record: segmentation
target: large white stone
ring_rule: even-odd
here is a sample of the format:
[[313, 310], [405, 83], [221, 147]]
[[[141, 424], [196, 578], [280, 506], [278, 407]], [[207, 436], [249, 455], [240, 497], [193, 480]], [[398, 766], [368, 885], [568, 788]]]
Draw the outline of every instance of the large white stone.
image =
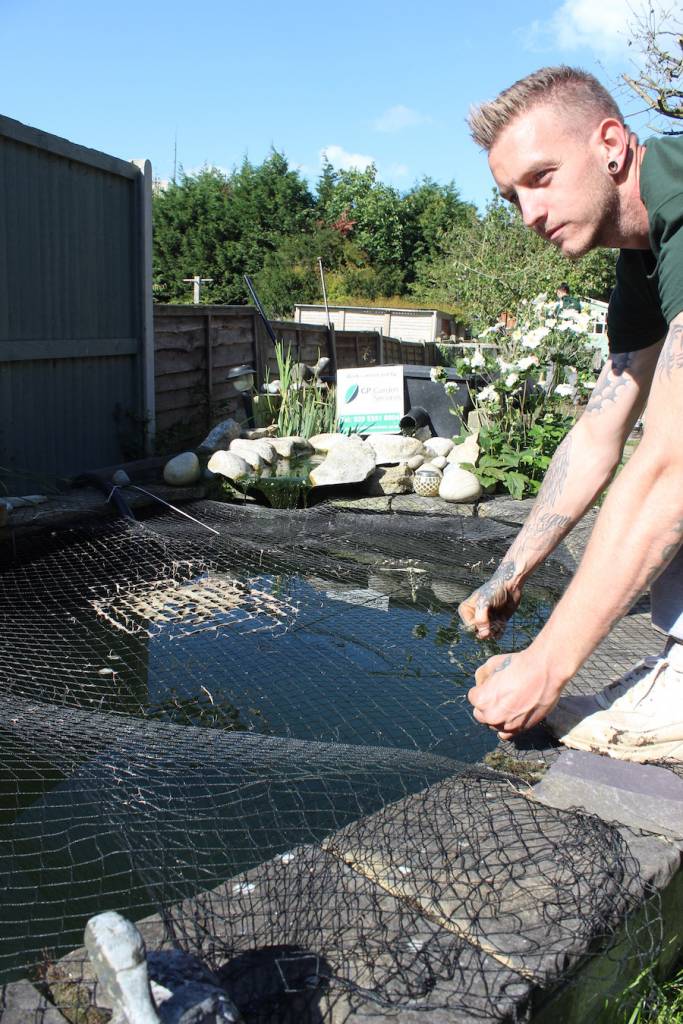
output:
[[314, 486], [358, 483], [367, 479], [374, 471], [376, 467], [375, 458], [362, 444], [335, 444], [328, 453], [327, 458], [310, 472], [309, 479]]
[[240, 439], [236, 439], [230, 442], [229, 449], [232, 452], [236, 452], [249, 461], [248, 455], [255, 452], [263, 462], [269, 465], [273, 464], [278, 458], [278, 454], [271, 441], [264, 438], [255, 440]]
[[418, 469], [425, 461], [425, 457], [422, 453], [417, 455], [415, 455], [408, 459], [406, 463], [409, 469], [414, 470]]
[[469, 435], [463, 443], [454, 445], [452, 449], [447, 456], [448, 462], [459, 465], [463, 463], [470, 463], [475, 465], [480, 452], [480, 448], [478, 442], [478, 432]]
[[251, 474], [251, 468], [247, 461], [238, 453], [229, 451], [222, 450], [214, 453], [208, 463], [208, 469], [213, 473], [219, 474], [231, 480], [239, 480]]
[[201, 469], [199, 460], [195, 452], [184, 452], [167, 461], [163, 471], [163, 476], [166, 483], [172, 486], [180, 486], [192, 484], [198, 481], [201, 475]]
[[390, 434], [371, 434], [364, 443], [365, 447], [373, 452], [377, 465], [386, 465], [407, 461], [413, 456], [425, 454], [424, 444], [416, 438]]
[[312, 436], [308, 441], [316, 453], [326, 453], [339, 444], [360, 443], [361, 439], [358, 435], [352, 434], [349, 435], [340, 433], [325, 433]]
[[452, 466], [444, 475], [439, 490], [439, 497], [450, 502], [458, 502], [475, 501], [482, 495], [482, 486], [472, 473], [457, 466]]
[[448, 456], [454, 446], [451, 439], [440, 437], [431, 437], [423, 443], [428, 455], [437, 456]]
[[198, 450], [205, 452], [214, 452], [228, 447], [231, 441], [239, 437], [242, 429], [240, 423], [231, 417], [220, 422], [213, 428], [200, 445]]

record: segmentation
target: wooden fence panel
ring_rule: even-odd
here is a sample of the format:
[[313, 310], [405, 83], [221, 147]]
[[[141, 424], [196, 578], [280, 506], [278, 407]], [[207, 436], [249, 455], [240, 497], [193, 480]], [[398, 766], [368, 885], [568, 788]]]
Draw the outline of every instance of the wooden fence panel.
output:
[[[195, 446], [214, 424], [227, 416], [244, 419], [243, 403], [232, 382], [226, 379], [229, 370], [243, 364], [251, 365], [256, 371], [258, 385], [278, 375], [274, 346], [254, 308], [245, 306], [174, 306], [156, 305], [154, 313], [157, 446], [159, 451], [177, 450], [182, 445]], [[275, 334], [296, 361], [314, 365], [320, 356], [330, 356], [332, 369], [403, 363], [433, 365], [439, 362], [437, 346], [411, 343], [381, 336], [375, 331], [330, 331], [324, 326], [273, 320], [272, 325]]]

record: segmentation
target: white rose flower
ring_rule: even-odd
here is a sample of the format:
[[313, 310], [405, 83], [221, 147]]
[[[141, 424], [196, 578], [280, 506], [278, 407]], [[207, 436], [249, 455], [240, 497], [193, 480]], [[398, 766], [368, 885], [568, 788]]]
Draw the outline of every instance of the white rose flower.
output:
[[537, 366], [539, 363], [538, 357], [534, 355], [524, 357], [518, 360], [516, 365], [518, 370], [524, 372], [528, 370], [533, 366]]
[[560, 383], [555, 389], [555, 394], [561, 397], [569, 397], [573, 395], [575, 390], [573, 386], [569, 384], [565, 383]]
[[473, 368], [477, 368], [485, 366], [485, 359], [481, 351], [477, 349], [473, 354], [470, 360], [470, 364]]
[[551, 329], [557, 325], [557, 319], [553, 317], [545, 319], [545, 326]]
[[588, 390], [592, 390], [596, 387], [596, 382], [592, 381], [586, 381], [581, 383], [581, 385], [584, 389]]
[[432, 382], [438, 382], [443, 379], [445, 375], [443, 367], [439, 366], [435, 366], [430, 369], [430, 378]]
[[505, 379], [505, 384], [507, 387], [511, 387], [515, 385], [519, 379], [518, 373], [510, 373]]
[[502, 373], [506, 373], [514, 369], [514, 363], [507, 362], [504, 358], [498, 356], [497, 363], [499, 368]]
[[499, 402], [499, 395], [493, 386], [489, 385], [481, 390], [477, 395], [477, 401], [485, 403], [490, 402], [494, 403]]
[[550, 332], [550, 327], [542, 326], [529, 331], [525, 337], [523, 337], [521, 343], [523, 347], [533, 349], [537, 347], [541, 342]]
[[457, 393], [459, 389], [458, 383], [453, 381], [447, 381], [444, 385], [444, 389], [447, 395], [451, 395]]

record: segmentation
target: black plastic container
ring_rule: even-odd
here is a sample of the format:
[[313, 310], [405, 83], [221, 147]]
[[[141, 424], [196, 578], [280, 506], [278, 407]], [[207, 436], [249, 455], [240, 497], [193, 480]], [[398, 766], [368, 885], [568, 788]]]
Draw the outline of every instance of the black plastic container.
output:
[[[457, 392], [447, 396], [442, 382], [433, 382], [430, 377], [431, 366], [404, 364], [403, 369], [406, 419], [410, 417], [411, 410], [425, 410], [429, 418], [429, 425], [436, 436], [452, 437], [460, 433], [462, 422], [460, 416], [454, 415], [451, 410], [456, 406], [462, 408], [466, 420], [467, 414], [473, 407], [466, 379], [459, 375], [455, 369], [445, 368], [446, 380], [457, 385]], [[472, 385], [476, 378], [471, 378]]]

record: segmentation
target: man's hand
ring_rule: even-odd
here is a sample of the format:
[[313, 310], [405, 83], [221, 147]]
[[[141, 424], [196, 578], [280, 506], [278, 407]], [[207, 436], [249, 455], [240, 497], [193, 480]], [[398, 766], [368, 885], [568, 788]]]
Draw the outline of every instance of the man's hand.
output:
[[475, 634], [478, 640], [496, 638], [502, 635], [507, 622], [518, 608], [522, 594], [521, 586], [513, 580], [514, 562], [503, 561], [490, 580], [472, 593], [458, 608], [459, 615], [467, 629]]
[[501, 739], [508, 739], [540, 722], [552, 709], [560, 697], [565, 680], [559, 679], [533, 645], [525, 650], [518, 653], [494, 656], [481, 666], [475, 674], [476, 686], [468, 691], [468, 698], [474, 709], [474, 718], [479, 722], [496, 730]]

